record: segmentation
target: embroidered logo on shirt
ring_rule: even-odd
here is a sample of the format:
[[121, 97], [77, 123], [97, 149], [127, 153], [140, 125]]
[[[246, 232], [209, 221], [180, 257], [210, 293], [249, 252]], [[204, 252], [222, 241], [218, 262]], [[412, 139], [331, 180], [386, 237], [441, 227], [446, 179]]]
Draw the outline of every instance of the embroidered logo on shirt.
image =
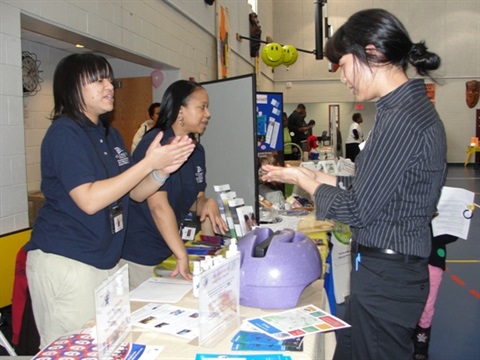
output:
[[196, 177], [196, 182], [199, 184], [204, 182], [204, 173], [203, 169], [199, 166], [197, 166], [196, 170], [195, 179]]
[[123, 166], [129, 164], [129, 159], [128, 155], [126, 151], [119, 147], [115, 147], [116, 154], [115, 157], [117, 160], [119, 166]]

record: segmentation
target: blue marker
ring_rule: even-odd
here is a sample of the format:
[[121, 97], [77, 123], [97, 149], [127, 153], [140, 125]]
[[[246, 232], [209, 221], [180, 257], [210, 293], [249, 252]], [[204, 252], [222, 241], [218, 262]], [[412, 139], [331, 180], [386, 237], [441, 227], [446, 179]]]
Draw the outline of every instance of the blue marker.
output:
[[355, 260], [355, 271], [358, 271], [358, 265], [361, 261], [361, 254], [359, 253], [358, 252]]

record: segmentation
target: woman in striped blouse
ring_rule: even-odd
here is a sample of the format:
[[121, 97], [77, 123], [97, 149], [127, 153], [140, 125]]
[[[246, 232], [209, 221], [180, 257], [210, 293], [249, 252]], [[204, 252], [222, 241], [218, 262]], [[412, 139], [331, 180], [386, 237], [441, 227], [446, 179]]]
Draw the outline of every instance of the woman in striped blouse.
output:
[[425, 76], [440, 66], [440, 57], [426, 49], [425, 42], [413, 43], [401, 22], [393, 14], [381, 9], [369, 9], [354, 13], [326, 44], [326, 57], [341, 68], [341, 80], [359, 101], [377, 100], [376, 105], [377, 110], [375, 124], [355, 162], [356, 172], [354, 177], [335, 176], [298, 167], [283, 168], [265, 165], [263, 180], [293, 183], [308, 191], [314, 198], [317, 219], [330, 218], [350, 225], [352, 232], [352, 264], [350, 298], [347, 304], [345, 319], [352, 327], [338, 332], [337, 344], [334, 359], [411, 359], [413, 355], [412, 337], [429, 292], [428, 259], [431, 247], [429, 226], [446, 176], [446, 144], [444, 127], [434, 107], [426, 94], [423, 79], [409, 79], [406, 71], [409, 64], [415, 67], [418, 75]]

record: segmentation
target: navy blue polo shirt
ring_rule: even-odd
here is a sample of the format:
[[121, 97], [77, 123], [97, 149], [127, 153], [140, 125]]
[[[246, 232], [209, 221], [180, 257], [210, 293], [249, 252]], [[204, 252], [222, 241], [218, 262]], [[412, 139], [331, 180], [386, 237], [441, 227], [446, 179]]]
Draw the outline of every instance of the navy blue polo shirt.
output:
[[[127, 260], [144, 265], [157, 265], [173, 254], [168, 247], [156, 226], [146, 201], [139, 203], [130, 200], [130, 215], [128, 219], [127, 232], [122, 257]], [[199, 192], [204, 192], [206, 187], [205, 151], [202, 145], [198, 144], [189, 158], [176, 172], [171, 175], [159, 191], [164, 191], [168, 193], [168, 200], [177, 218], [177, 222], [183, 218], [195, 202]], [[155, 128], [145, 134], [135, 151], [133, 157], [136, 162], [143, 158], [151, 142], [160, 130]], [[164, 143], [175, 134], [171, 128], [166, 130], [161, 142]]]
[[34, 225], [30, 241], [25, 246], [26, 251], [40, 249], [45, 252], [57, 254], [103, 269], [110, 269], [118, 263], [125, 235], [125, 228], [129, 205], [129, 194], [119, 200], [123, 207], [124, 229], [113, 235], [111, 229], [109, 209], [105, 208], [92, 215], [88, 215], [79, 208], [68, 193], [80, 185], [113, 177], [128, 169], [132, 164], [131, 158], [118, 131], [110, 127], [107, 137], [103, 125], [81, 126], [68, 117], [64, 116], [52, 122], [43, 140], [41, 148], [41, 170], [42, 174], [41, 189], [46, 199], [45, 203], [40, 209]]

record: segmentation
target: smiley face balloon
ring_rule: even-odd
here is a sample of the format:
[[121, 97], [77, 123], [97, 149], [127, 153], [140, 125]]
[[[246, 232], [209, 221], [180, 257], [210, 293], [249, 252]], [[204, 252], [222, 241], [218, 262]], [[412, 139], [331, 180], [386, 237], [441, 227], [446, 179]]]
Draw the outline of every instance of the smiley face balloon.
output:
[[298, 57], [298, 53], [296, 48], [294, 46], [290, 45], [284, 45], [283, 48], [284, 53], [283, 64], [287, 66], [293, 65], [296, 61]]
[[276, 67], [282, 64], [283, 62], [284, 57], [284, 53], [283, 49], [281, 45], [277, 43], [269, 43], [262, 49], [261, 56], [262, 59], [265, 64], [272, 67]]

